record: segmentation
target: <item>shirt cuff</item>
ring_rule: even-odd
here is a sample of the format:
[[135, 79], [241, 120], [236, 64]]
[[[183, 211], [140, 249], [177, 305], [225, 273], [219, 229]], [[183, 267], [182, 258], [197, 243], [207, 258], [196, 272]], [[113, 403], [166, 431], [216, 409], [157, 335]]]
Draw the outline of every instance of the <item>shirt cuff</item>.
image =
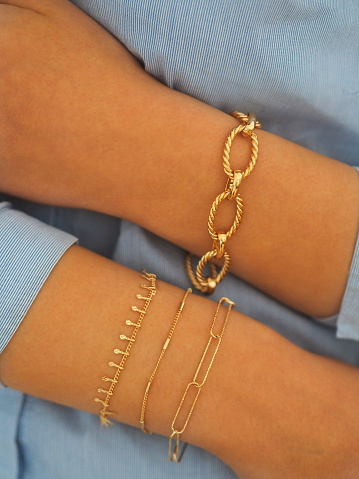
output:
[[[359, 233], [358, 236], [352, 262], [348, 280], [340, 312], [339, 313], [337, 323], [337, 337], [343, 339], [350, 339], [359, 341]], [[359, 167], [356, 168], [359, 174]]]
[[39, 221], [21, 212], [11, 209], [11, 205], [5, 202], [0, 204], [0, 335], [0, 355], [16, 331], [53, 268], [67, 249], [77, 241], [75, 237]]

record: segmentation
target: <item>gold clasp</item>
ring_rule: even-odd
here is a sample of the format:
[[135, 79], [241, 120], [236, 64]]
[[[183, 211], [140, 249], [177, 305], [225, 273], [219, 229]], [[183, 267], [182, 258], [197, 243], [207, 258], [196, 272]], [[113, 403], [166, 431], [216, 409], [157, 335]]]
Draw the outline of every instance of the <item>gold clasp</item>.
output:
[[261, 129], [261, 124], [256, 120], [256, 116], [253, 112], [249, 112], [251, 113], [248, 113], [247, 118], [248, 118], [242, 131], [241, 134], [246, 137], [248, 136], [251, 137], [253, 132], [256, 127]]
[[216, 259], [220, 259], [223, 257], [226, 243], [227, 239], [227, 235], [224, 233], [218, 233], [218, 238], [213, 241], [212, 251], [213, 250], [217, 251], [216, 252], [216, 256], [215, 257]]
[[200, 286], [202, 292], [208, 295], [212, 294], [215, 289], [217, 285], [223, 278], [227, 272], [229, 267], [230, 262], [230, 258], [228, 252], [224, 252], [223, 258], [224, 262], [223, 266], [215, 277], [205, 277], [203, 274], [203, 270], [207, 262], [211, 267], [212, 263], [209, 261], [216, 256], [217, 252], [216, 249], [205, 254], [200, 260], [197, 266], [196, 271], [196, 280]]
[[235, 170], [234, 172], [233, 170], [233, 179], [228, 178], [225, 189], [225, 191], [228, 191], [229, 193], [227, 197], [228, 200], [232, 200], [237, 196], [239, 187], [241, 183], [243, 176], [243, 172], [239, 170]]
[[207, 280], [204, 292], [207, 295], [211, 295], [214, 291], [216, 289], [217, 283], [215, 278], [208, 277]]

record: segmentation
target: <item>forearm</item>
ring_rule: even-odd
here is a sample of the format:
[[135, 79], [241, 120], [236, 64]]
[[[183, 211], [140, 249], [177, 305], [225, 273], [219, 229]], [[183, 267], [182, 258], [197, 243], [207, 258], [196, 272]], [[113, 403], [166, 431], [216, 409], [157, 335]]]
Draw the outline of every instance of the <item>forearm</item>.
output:
[[[305, 352], [262, 325], [232, 310], [219, 351], [184, 435], [184, 439], [217, 455], [244, 477], [316, 477], [350, 478], [357, 469], [358, 426], [357, 399], [359, 391], [358, 372], [355, 368]], [[7, 385], [36, 396], [94, 413], [99, 413], [99, 404], [94, 401], [103, 376], [113, 372], [106, 366], [113, 358], [113, 349], [119, 346], [119, 334], [129, 334], [124, 325], [126, 319], [133, 320], [131, 307], [135, 302], [141, 280], [140, 275], [78, 247], [72, 247], [59, 262], [32, 306], [27, 316], [1, 357], [1, 378]], [[160, 434], [169, 435], [171, 423], [185, 388], [192, 377], [207, 340], [215, 306], [210, 300], [191, 295], [188, 299], [168, 349], [152, 385], [147, 407], [147, 427]], [[113, 418], [138, 427], [144, 391], [183, 295], [181, 290], [159, 282], [156, 295], [151, 303], [111, 400], [111, 409], [116, 412]], [[293, 471], [293, 457], [300, 465]]]
[[[326, 158], [265, 132], [258, 132], [260, 149], [257, 164], [252, 174], [241, 183], [240, 190], [244, 204], [243, 219], [237, 233], [226, 244], [232, 260], [231, 271], [283, 302], [305, 313], [316, 316], [326, 316], [338, 312], [347, 279], [358, 229], [359, 184], [356, 172], [346, 165]], [[102, 163], [101, 180], [83, 195], [83, 206], [124, 217], [139, 224], [174, 243], [201, 256], [213, 247], [207, 226], [209, 210], [216, 196], [224, 190], [226, 177], [223, 171], [222, 154], [224, 141], [230, 130], [237, 122], [227, 115], [183, 95], [158, 86], [152, 92], [157, 121], [153, 121], [153, 113], [141, 112], [142, 124], [126, 123], [131, 139], [135, 133], [142, 140], [134, 149], [130, 143], [114, 140], [114, 153]], [[231, 156], [231, 168], [245, 170], [250, 157], [250, 139], [239, 138], [234, 140]], [[234, 220], [234, 206], [222, 204], [216, 222], [216, 231], [227, 231]], [[121, 123], [119, 130], [123, 131], [125, 125]], [[142, 101], [147, 101], [145, 92]]]
[[[17, 0], [20, 5], [46, 12], [43, 17], [29, 11], [20, 31], [13, 27], [23, 10], [10, 13], [9, 6], [2, 6], [5, 20], [0, 48], [3, 61], [0, 66], [3, 80], [1, 87], [3, 142], [0, 188], [5, 192], [45, 202], [93, 209], [129, 219], [188, 250], [201, 255], [211, 249], [212, 243], [207, 231], [208, 214], [214, 198], [223, 191], [225, 183], [221, 157], [225, 138], [236, 121], [228, 115], [164, 86], [145, 73], [125, 48], [94, 22], [67, 2], [27, 1]], [[260, 149], [258, 163], [251, 176], [243, 181], [240, 190], [244, 203], [243, 221], [237, 233], [228, 243], [227, 249], [232, 259], [231, 271], [283, 302], [307, 314], [322, 316], [337, 313], [343, 295], [358, 227], [358, 177], [352, 169], [267, 133], [259, 132]], [[244, 169], [249, 159], [249, 141], [239, 137], [234, 142], [231, 157], [232, 168]], [[223, 205], [216, 223], [217, 231], [227, 230], [235, 215]], [[33, 57], [33, 62], [23, 64], [23, 57]], [[76, 39], [71, 38], [68, 31], [77, 31]], [[44, 52], [39, 60], [37, 51]]]

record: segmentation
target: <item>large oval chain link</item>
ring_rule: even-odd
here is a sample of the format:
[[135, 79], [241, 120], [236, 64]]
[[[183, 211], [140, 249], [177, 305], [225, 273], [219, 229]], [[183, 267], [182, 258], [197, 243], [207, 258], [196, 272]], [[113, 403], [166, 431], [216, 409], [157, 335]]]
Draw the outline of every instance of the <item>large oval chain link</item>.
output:
[[[228, 198], [231, 192], [227, 190], [217, 196], [212, 205], [209, 215], [208, 226], [208, 230], [211, 237], [214, 241], [218, 240], [218, 234], [215, 229], [215, 220], [218, 209], [223, 200]], [[227, 240], [231, 238], [234, 235], [238, 228], [242, 218], [243, 207], [243, 203], [242, 199], [238, 193], [235, 198], [237, 205], [236, 211], [236, 215], [233, 223], [230, 229], [225, 234]]]
[[231, 168], [229, 158], [232, 144], [235, 137], [240, 133], [245, 137], [250, 137], [252, 142], [252, 148], [250, 161], [246, 169], [243, 173], [243, 179], [250, 175], [256, 163], [258, 155], [258, 138], [255, 132], [255, 128], [261, 129], [261, 123], [257, 121], [255, 116], [252, 112], [246, 115], [236, 111], [231, 113], [231, 116], [242, 121], [242, 123], [236, 127], [232, 129], [225, 142], [223, 153], [223, 164], [224, 170], [228, 177], [233, 181], [234, 172]]

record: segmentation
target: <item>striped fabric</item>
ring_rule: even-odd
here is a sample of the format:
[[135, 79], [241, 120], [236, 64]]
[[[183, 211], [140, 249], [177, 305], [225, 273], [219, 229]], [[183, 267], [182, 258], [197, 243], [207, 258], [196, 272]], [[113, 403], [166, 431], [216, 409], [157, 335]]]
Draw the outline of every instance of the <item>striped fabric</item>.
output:
[[[354, 166], [359, 166], [359, 4], [357, 0], [251, 0], [72, 0], [117, 37], [140, 59], [147, 71], [172, 88], [182, 91], [225, 111], [240, 109], [256, 112], [267, 130], [314, 150]], [[145, 437], [141, 431], [116, 423], [110, 432], [100, 431], [97, 417], [30, 397], [0, 386], [0, 479], [97, 479], [101, 477], [161, 479], [234, 479], [234, 473], [210, 454], [190, 446], [181, 465], [171, 464], [166, 461], [167, 439], [159, 436]], [[79, 237], [79, 242], [102, 254], [112, 252], [115, 244], [114, 259], [134, 269], [146, 268], [168, 282], [187, 289], [188, 283], [183, 266], [184, 251], [129, 222], [114, 223], [104, 216], [71, 210], [56, 209], [56, 215], [48, 215], [48, 207], [15, 200], [16, 207], [28, 212], [33, 218], [10, 209], [8, 203], [0, 206], [0, 348], [5, 347], [61, 254]], [[236, 301], [239, 310], [273, 328], [303, 348], [359, 365], [359, 277], [359, 248], [357, 244], [346, 291], [339, 317], [318, 323], [287, 308], [231, 275], [216, 290], [214, 300], [224, 294]], [[67, 231], [70, 235], [36, 221], [35, 217]]]
[[77, 239], [71, 235], [37, 221], [21, 212], [12, 210], [9, 203], [0, 203], [0, 354], [14, 334], [51, 271], [63, 254]]
[[[359, 237], [358, 237], [352, 261], [352, 263], [342, 305], [338, 319], [337, 326], [337, 336], [340, 338], [349, 338], [359, 341]], [[359, 174], [359, 168], [357, 168], [358, 172]]]

